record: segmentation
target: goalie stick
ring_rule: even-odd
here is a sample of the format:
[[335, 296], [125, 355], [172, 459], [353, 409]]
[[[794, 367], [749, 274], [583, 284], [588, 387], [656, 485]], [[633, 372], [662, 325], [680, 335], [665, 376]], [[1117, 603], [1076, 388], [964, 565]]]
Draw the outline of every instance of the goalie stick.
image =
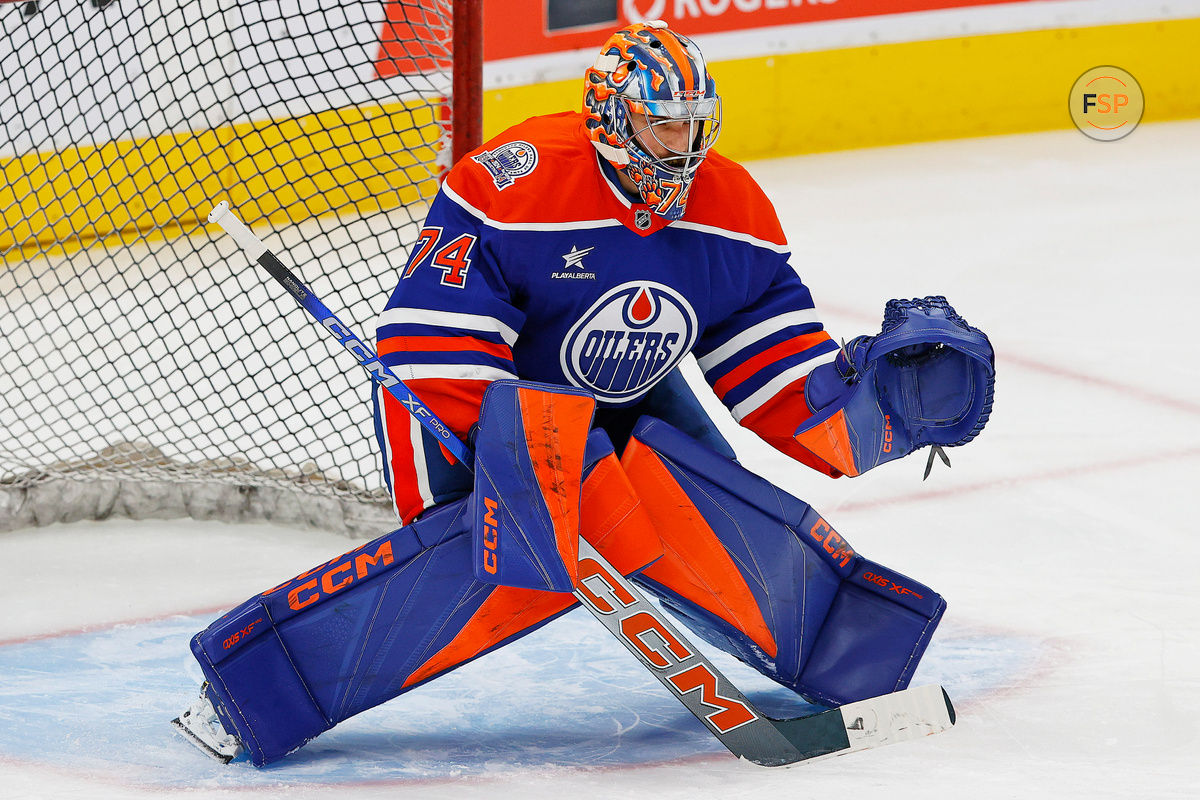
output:
[[[579, 584], [572, 594], [735, 756], [763, 766], [778, 766], [890, 744], [940, 732], [955, 724], [955, 713], [949, 697], [939, 685], [912, 688], [791, 719], [773, 719], [763, 714], [627, 579], [614, 569], [586, 539], [579, 537]], [[375, 382], [388, 390], [463, 463], [470, 467], [473, 459], [467, 446], [379, 360], [376, 353], [335, 316], [222, 201], [212, 211], [207, 219], [228, 232], [250, 259], [259, 264], [352, 354]]]

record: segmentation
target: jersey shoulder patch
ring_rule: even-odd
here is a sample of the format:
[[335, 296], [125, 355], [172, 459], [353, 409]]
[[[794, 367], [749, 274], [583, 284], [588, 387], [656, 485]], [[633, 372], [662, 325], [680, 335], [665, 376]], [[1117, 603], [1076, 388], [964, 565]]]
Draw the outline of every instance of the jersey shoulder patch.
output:
[[460, 161], [447, 176], [445, 186], [479, 216], [494, 222], [522, 224], [543, 222], [555, 223], [602, 218], [610, 214], [598, 193], [594, 150], [584, 134], [582, 113], [566, 112], [530, 119], [498, 135]]
[[538, 152], [535, 146], [523, 140], [513, 140], [502, 144], [492, 149], [486, 149], [470, 157], [473, 161], [483, 166], [489, 174], [497, 190], [504, 190], [514, 185], [517, 180], [533, 172], [538, 164]]

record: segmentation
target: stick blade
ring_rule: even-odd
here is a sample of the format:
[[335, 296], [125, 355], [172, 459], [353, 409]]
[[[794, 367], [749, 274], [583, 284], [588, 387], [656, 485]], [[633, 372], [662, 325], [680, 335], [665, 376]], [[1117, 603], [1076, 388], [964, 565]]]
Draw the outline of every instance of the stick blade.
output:
[[941, 732], [955, 725], [956, 714], [949, 697], [941, 686], [929, 685], [844, 705], [839, 708], [850, 745], [847, 753], [920, 738]]
[[794, 752], [769, 760], [748, 759], [764, 766], [788, 766], [916, 739], [941, 732], [955, 725], [956, 715], [949, 697], [941, 686], [931, 685], [897, 692], [851, 703], [806, 717], [771, 721], [793, 746]]

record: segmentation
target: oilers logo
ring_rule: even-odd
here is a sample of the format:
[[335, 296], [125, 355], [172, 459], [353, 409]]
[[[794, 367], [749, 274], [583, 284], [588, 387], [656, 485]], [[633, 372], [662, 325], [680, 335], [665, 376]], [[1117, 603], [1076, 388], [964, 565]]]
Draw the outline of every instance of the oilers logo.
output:
[[633, 281], [613, 288], [596, 301], [570, 329], [559, 352], [563, 373], [576, 386], [592, 391], [601, 402], [624, 403], [638, 398], [673, 369], [692, 348], [697, 337], [698, 323], [693, 309], [683, 296], [666, 285], [647, 281]]

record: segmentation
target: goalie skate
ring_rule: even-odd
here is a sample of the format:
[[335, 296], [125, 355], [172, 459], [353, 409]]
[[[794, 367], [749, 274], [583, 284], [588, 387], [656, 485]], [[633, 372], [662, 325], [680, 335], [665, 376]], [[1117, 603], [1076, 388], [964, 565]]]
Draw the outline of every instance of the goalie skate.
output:
[[235, 736], [226, 732], [208, 696], [207, 683], [202, 686], [199, 698], [176, 718], [172, 722], [176, 729], [190, 742], [210, 756], [224, 763], [228, 763], [244, 749]]

